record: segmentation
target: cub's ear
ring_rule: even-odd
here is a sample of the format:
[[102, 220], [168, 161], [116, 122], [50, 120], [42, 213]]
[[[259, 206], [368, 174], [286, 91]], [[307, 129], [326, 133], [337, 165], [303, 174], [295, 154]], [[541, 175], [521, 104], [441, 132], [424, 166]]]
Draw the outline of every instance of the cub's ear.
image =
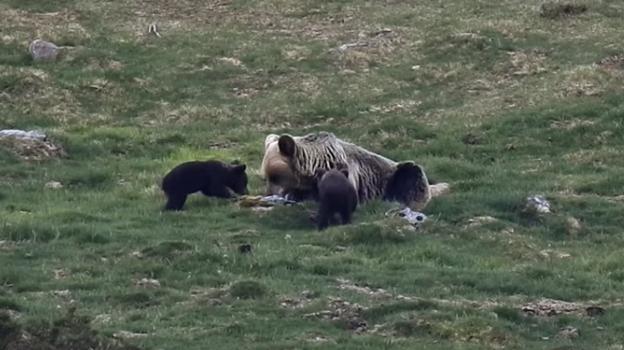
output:
[[317, 181], [320, 181], [325, 173], [326, 173], [326, 170], [321, 168], [319, 168], [315, 170], [314, 177]]
[[281, 154], [287, 157], [293, 157], [295, 153], [296, 146], [295, 141], [292, 136], [288, 135], [281, 135], [283, 136], [279, 137], [278, 144], [279, 149]]
[[235, 165], [232, 169], [233, 172], [238, 172], [240, 173], [245, 172], [246, 168], [246, 166], [245, 164], [241, 164], [239, 165]]
[[340, 172], [347, 177], [349, 176], [349, 170], [347, 164], [341, 162], [341, 163], [336, 164], [335, 169]]
[[264, 144], [265, 148], [265, 150], [267, 149], [269, 145], [279, 140], [279, 136], [275, 134], [270, 134], [266, 136]]

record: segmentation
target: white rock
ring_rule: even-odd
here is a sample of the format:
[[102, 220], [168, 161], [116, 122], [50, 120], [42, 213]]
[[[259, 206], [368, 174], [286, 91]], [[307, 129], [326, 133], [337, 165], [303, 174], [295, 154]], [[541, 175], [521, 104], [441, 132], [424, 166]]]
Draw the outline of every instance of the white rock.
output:
[[60, 182], [56, 181], [49, 181], [51, 182], [47, 182], [44, 186], [45, 188], [54, 189], [58, 189], [63, 188], [63, 186]]

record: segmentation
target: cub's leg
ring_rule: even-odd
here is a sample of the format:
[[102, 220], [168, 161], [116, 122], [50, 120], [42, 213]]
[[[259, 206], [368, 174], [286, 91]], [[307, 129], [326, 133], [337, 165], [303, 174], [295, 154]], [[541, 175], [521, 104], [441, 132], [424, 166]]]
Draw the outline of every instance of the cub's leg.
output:
[[342, 224], [345, 225], [349, 224], [351, 223], [351, 219], [352, 213], [349, 209], [345, 208], [340, 211], [340, 215], [342, 220]]
[[317, 220], [318, 230], [320, 231], [326, 229], [329, 225], [329, 220], [330, 218], [328, 209], [324, 207], [326, 206], [321, 205], [319, 208]]
[[183, 210], [184, 205], [187, 198], [187, 194], [179, 194], [171, 195], [167, 194], [168, 199], [166, 204], [165, 206], [165, 210], [174, 210], [176, 211]]

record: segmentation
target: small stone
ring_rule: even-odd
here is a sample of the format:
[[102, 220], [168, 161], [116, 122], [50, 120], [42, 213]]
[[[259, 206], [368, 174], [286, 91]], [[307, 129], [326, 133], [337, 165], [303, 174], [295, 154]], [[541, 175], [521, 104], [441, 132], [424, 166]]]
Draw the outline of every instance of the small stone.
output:
[[69, 290], [56, 290], [52, 292], [54, 296], [66, 298], [70, 296], [71, 294]]
[[112, 319], [111, 315], [109, 314], [100, 314], [96, 316], [95, 316], [92, 322], [93, 323], [99, 325], [107, 325], [111, 323]]
[[570, 216], [566, 220], [566, 229], [569, 235], [574, 237], [578, 235], [582, 228], [582, 227], [579, 221], [575, 218]]
[[143, 253], [139, 251], [134, 251], [130, 253], [130, 256], [135, 258], [139, 258], [140, 259], [144, 257]]
[[242, 63], [239, 59], [230, 57], [222, 57], [218, 59], [219, 61], [230, 64], [234, 66], [241, 66], [242, 64]]
[[131, 339], [142, 338], [147, 336], [147, 334], [143, 333], [136, 333], [122, 330], [113, 334], [113, 337], [119, 339]]
[[135, 283], [136, 286], [139, 287], [151, 289], [160, 288], [160, 283], [158, 280], [154, 279], [143, 278]]
[[58, 189], [63, 188], [63, 186], [60, 182], [56, 181], [49, 181], [51, 182], [47, 182], [44, 187], [50, 189]]
[[305, 290], [300, 293], [300, 295], [304, 298], [309, 299], [313, 299], [316, 295], [317, 294], [313, 292], [308, 290]]
[[571, 326], [567, 326], [560, 330], [560, 331], [557, 336], [560, 338], [569, 339], [574, 339], [580, 337], [580, 330]]
[[488, 224], [497, 222], [498, 220], [495, 218], [491, 216], [477, 216], [468, 220], [467, 227], [471, 227], [480, 226]]
[[29, 46], [29, 51], [34, 61], [53, 61], [57, 59], [59, 52], [59, 47], [54, 44], [53, 43], [38, 39], [35, 39]]

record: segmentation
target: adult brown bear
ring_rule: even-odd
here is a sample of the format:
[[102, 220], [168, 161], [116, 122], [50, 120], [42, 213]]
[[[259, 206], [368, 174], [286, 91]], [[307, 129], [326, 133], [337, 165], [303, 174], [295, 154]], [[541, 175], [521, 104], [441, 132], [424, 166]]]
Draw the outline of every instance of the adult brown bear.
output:
[[359, 203], [378, 198], [399, 202], [415, 210], [423, 209], [430, 199], [447, 191], [449, 187], [446, 183], [430, 185], [422, 167], [410, 161], [396, 162], [351, 143], [341, 140], [331, 133], [320, 132], [301, 136], [281, 135], [269, 134], [265, 140], [265, 152], [261, 168], [261, 173], [267, 181], [267, 191], [271, 194], [288, 195], [296, 197], [314, 196], [316, 185], [314, 174], [317, 169], [332, 169], [341, 164], [346, 164], [348, 168], [349, 180], [357, 190]]

